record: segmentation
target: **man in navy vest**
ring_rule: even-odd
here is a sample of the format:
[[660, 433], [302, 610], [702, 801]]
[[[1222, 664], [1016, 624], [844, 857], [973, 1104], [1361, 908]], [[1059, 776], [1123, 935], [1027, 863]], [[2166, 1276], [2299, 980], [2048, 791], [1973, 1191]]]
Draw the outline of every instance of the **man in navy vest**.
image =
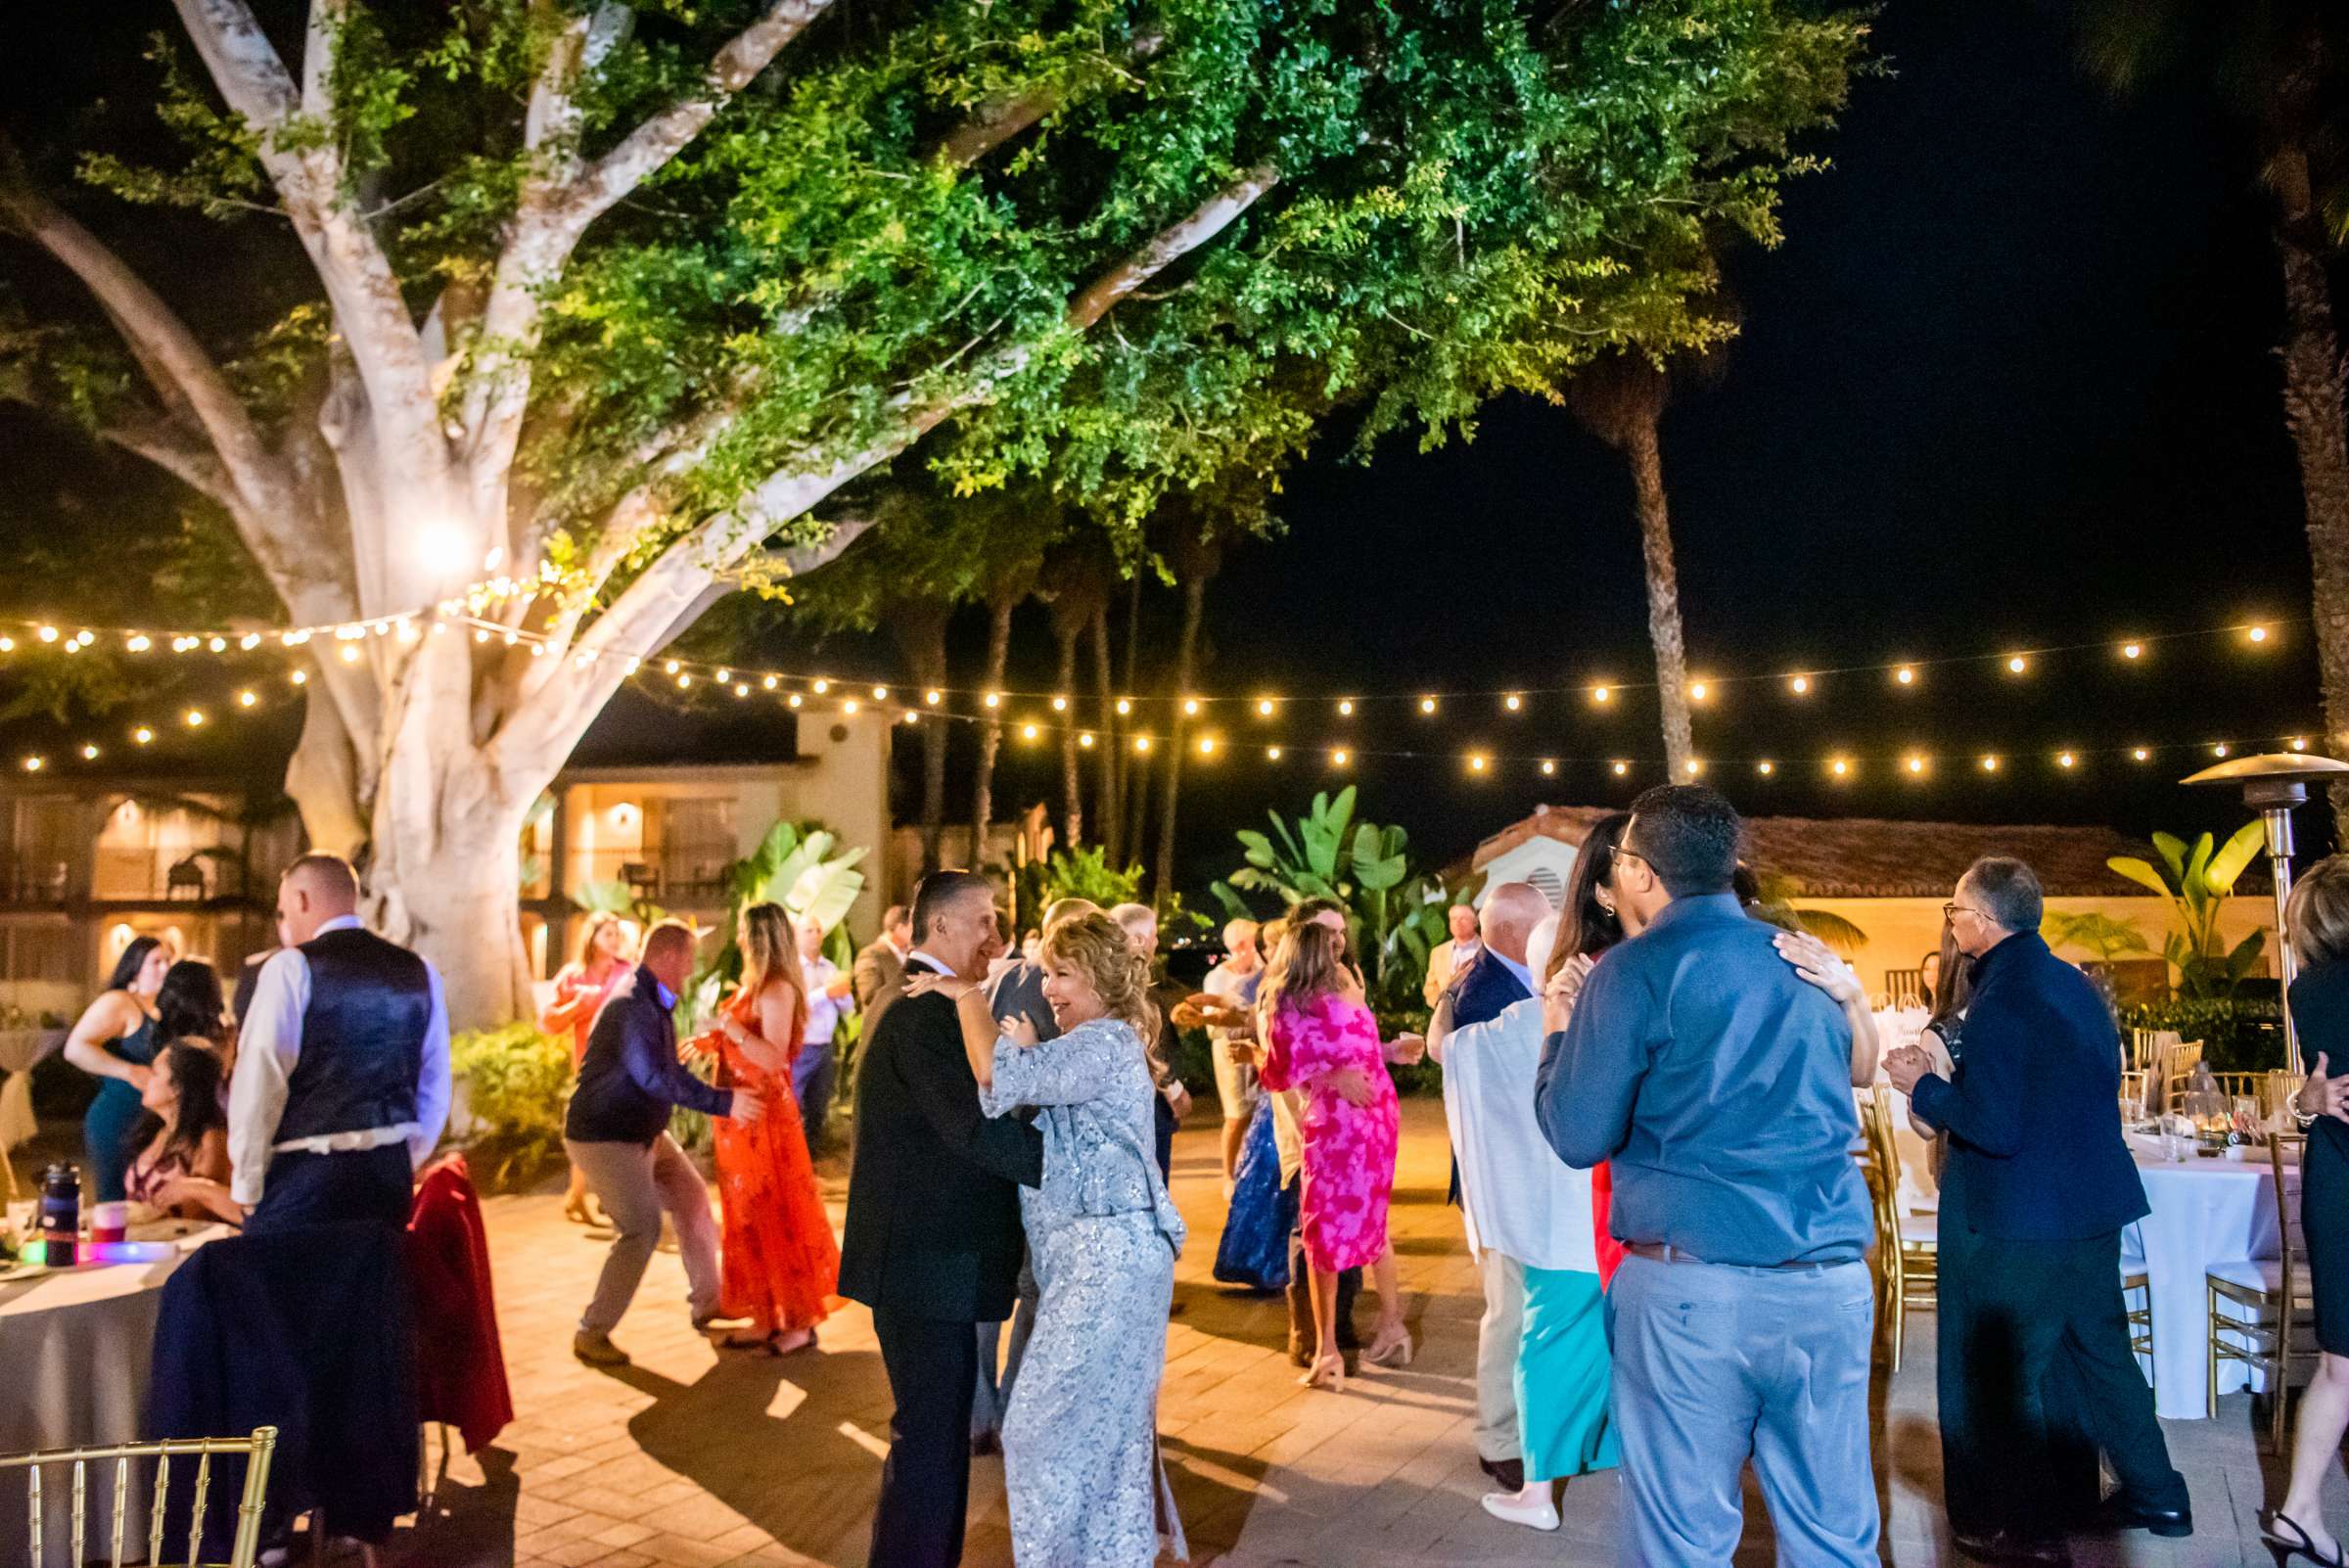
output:
[[439, 975], [418, 954], [364, 930], [356, 914], [358, 882], [347, 860], [313, 853], [298, 859], [281, 880], [277, 921], [286, 945], [261, 966], [242, 1027], [228, 1118], [233, 1196], [249, 1210], [248, 1234], [354, 1220], [405, 1224], [414, 1170], [431, 1155], [443, 1130], [450, 1104], [449, 1032]]

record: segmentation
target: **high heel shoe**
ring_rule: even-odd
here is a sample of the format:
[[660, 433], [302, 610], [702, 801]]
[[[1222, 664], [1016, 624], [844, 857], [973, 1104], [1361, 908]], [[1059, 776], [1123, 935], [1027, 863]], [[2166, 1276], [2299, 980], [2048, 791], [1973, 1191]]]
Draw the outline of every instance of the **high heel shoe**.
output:
[[563, 1210], [565, 1218], [572, 1222], [591, 1226], [596, 1222], [589, 1211], [586, 1199], [583, 1195], [579, 1198], [567, 1200]]
[[1332, 1353], [1317, 1358], [1310, 1368], [1298, 1381], [1302, 1387], [1324, 1387], [1333, 1392], [1343, 1392], [1346, 1376], [1343, 1355]]
[[1407, 1329], [1398, 1326], [1390, 1332], [1383, 1332], [1374, 1340], [1373, 1344], [1361, 1352], [1360, 1359], [1365, 1363], [1382, 1367], [1401, 1368], [1408, 1366], [1414, 1354], [1414, 1348]]
[[2344, 1552], [2338, 1542], [2329, 1555], [2319, 1552], [2313, 1540], [2302, 1527], [2280, 1511], [2268, 1511], [2259, 1516], [2261, 1540], [2268, 1546], [2278, 1568], [2285, 1568], [2295, 1558], [2302, 1558], [2323, 1568], [2344, 1568]]

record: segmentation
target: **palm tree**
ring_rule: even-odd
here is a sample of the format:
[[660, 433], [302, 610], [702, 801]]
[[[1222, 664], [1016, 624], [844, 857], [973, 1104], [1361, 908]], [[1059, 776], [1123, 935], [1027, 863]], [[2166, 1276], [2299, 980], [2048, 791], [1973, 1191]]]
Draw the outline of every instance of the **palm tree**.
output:
[[[2088, 70], [2118, 94], [2133, 91], [2167, 69], [2185, 66], [2203, 77], [2252, 135], [2262, 181], [2272, 199], [2271, 233], [2281, 274], [2285, 325], [2280, 353], [2283, 412], [2298, 459], [2312, 562], [2313, 607], [2327, 730], [2336, 755], [2349, 746], [2349, 414], [2345, 414], [2343, 363], [2326, 267], [2349, 236], [2349, 6], [2331, 0], [2077, 0], [2073, 8]], [[2335, 808], [2349, 810], [2349, 788], [2334, 786]]]
[[1077, 546], [1059, 551], [1044, 568], [1041, 590], [1048, 603], [1057, 656], [1056, 700], [1068, 703], [1060, 715], [1060, 756], [1062, 776], [1063, 847], [1074, 852], [1082, 842], [1084, 818], [1080, 763], [1078, 671], [1079, 643], [1105, 612], [1111, 591], [1110, 573], [1098, 547]]
[[[954, 607], [944, 595], [933, 592], [914, 592], [890, 600], [882, 619], [915, 681], [927, 690], [943, 687], [948, 682], [947, 633]], [[948, 733], [945, 721], [936, 718], [922, 726], [923, 783], [921, 802], [922, 871], [926, 874], [941, 867]]]
[[1171, 563], [1182, 594], [1182, 617], [1177, 641], [1172, 697], [1170, 734], [1164, 767], [1153, 895], [1162, 909], [1174, 890], [1174, 865], [1178, 802], [1184, 750], [1187, 737], [1180, 702], [1191, 690], [1196, 675], [1197, 648], [1207, 586], [1221, 567], [1221, 550], [1212, 531], [1213, 524], [1187, 517], [1179, 521], [1174, 540]]
[[1671, 778], [1683, 779], [1694, 757], [1683, 631], [1660, 446], [1660, 421], [1669, 403], [1675, 372], [1718, 380], [1721, 356], [1717, 351], [1681, 358], [1669, 370], [1636, 350], [1611, 354], [1583, 368], [1563, 387], [1562, 399], [1588, 431], [1626, 455], [1634, 481], [1648, 600], [1649, 636], [1654, 655], [1666, 759]]

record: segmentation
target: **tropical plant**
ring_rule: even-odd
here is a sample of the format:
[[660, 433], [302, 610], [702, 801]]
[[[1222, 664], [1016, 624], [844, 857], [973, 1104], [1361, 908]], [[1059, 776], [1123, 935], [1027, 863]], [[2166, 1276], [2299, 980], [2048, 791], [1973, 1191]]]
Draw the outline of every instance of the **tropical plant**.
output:
[[502, 1185], [516, 1173], [523, 1175], [562, 1154], [566, 1092], [573, 1072], [570, 1041], [552, 1038], [525, 1020], [495, 1029], [460, 1032], [451, 1038], [451, 1075], [463, 1084], [477, 1172], [484, 1172], [487, 1184]]
[[[27, 289], [43, 319], [0, 322], [0, 393], [32, 399], [182, 482], [226, 515], [291, 627], [361, 625], [386, 634], [296, 645], [317, 677], [287, 782], [314, 845], [367, 854], [372, 912], [438, 962], [459, 1026], [502, 1022], [530, 1004], [514, 844], [525, 813], [629, 674], [735, 586], [773, 587], [827, 564], [870, 520], [827, 512], [842, 491], [905, 457], [973, 495], [1032, 476], [1129, 535], [1160, 498], [1234, 469], [1273, 473], [1312, 442], [1317, 421], [1289, 394], [1301, 368], [1361, 412], [1359, 450], [1401, 428], [1442, 439], [1499, 392], [1551, 386], [1596, 353], [1635, 343], [1664, 353], [1697, 336], [1689, 299], [1712, 286], [1672, 259], [1711, 224], [1775, 240], [1781, 181], [1816, 165], [1789, 145], [1839, 111], [1866, 15], [1798, 0], [1267, 6], [1201, 0], [844, 8], [819, 0], [540, 0], [447, 6], [181, 0], [150, 91], [122, 92], [181, 134], [186, 155], [161, 167], [131, 162], [152, 142], [99, 106], [55, 114], [27, 159], [0, 153], [0, 214], [88, 295]], [[94, 204], [86, 223], [39, 175], [68, 167], [115, 198], [247, 222], [151, 285], [106, 242], [137, 221]], [[443, 604], [507, 635], [429, 635]]]
[[842, 923], [865, 884], [859, 865], [869, 852], [860, 846], [835, 853], [836, 836], [812, 822], [775, 821], [752, 855], [731, 864], [726, 875], [733, 896], [711, 947], [701, 955], [701, 964], [686, 991], [696, 1018], [706, 1016], [721, 988], [740, 976], [742, 962], [736, 936], [742, 908], [762, 900], [779, 903], [795, 918], [812, 918], [825, 933], [824, 954], [845, 967], [853, 960], [852, 945]]
[[2096, 961], [2107, 963], [2131, 954], [2148, 954], [2152, 951], [2147, 937], [2135, 923], [2094, 911], [2071, 913], [2050, 910], [2044, 912], [2040, 933], [2051, 948], [2059, 950], [2068, 946], [2087, 952]]
[[1793, 900], [1802, 895], [1798, 881], [1781, 873], [1757, 872], [1758, 899], [1753, 912], [1762, 919], [1789, 930], [1808, 933], [1847, 957], [1866, 945], [1868, 939], [1863, 928], [1845, 916], [1824, 909], [1796, 907]]
[[2225, 998], [2260, 965], [2266, 932], [2255, 930], [2228, 950], [2219, 933], [2220, 913], [2239, 875], [2264, 849], [2264, 826], [2256, 819], [2244, 824], [2222, 846], [2216, 846], [2212, 833], [2202, 833], [2190, 849], [2177, 836], [2156, 832], [2151, 840], [2161, 861], [2158, 866], [2138, 856], [2114, 856], [2107, 863], [2113, 871], [2166, 899], [2179, 925], [2165, 940], [2164, 954], [2178, 972], [2181, 993], [2188, 998]]
[[1417, 1005], [1431, 948], [1444, 938], [1448, 899], [1439, 878], [1411, 871], [1405, 829], [1354, 821], [1357, 791], [1351, 784], [1334, 798], [1317, 791], [1308, 813], [1292, 826], [1276, 812], [1268, 813], [1275, 837], [1245, 829], [1237, 834], [1247, 864], [1210, 888], [1232, 917], [1257, 918], [1257, 913], [1234, 890], [1277, 895], [1284, 911], [1311, 898], [1332, 899], [1345, 909], [1353, 949], [1364, 965], [1369, 1004], [1384, 1017], [1407, 1012]]
[[1021, 918], [1023, 926], [1032, 925], [1051, 903], [1067, 897], [1090, 900], [1105, 909], [1137, 899], [1144, 869], [1136, 863], [1120, 870], [1108, 865], [1106, 849], [1096, 846], [1073, 851], [1054, 850], [1044, 860], [1033, 861], [1022, 867]]

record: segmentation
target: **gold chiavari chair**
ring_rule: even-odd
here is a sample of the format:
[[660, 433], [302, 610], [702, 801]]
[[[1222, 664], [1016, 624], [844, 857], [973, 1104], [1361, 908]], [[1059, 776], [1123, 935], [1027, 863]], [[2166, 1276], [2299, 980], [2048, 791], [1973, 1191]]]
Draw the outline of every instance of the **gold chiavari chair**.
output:
[[2169, 1052], [2182, 1042], [2182, 1037], [2177, 1032], [2135, 1029], [2129, 1032], [2125, 1047], [2127, 1058], [2123, 1065], [2129, 1069], [2159, 1072]]
[[2164, 1115], [2177, 1111], [2194, 1071], [2203, 1061], [2204, 1041], [2196, 1040], [2172, 1045], [2162, 1062], [2161, 1097], [2158, 1109]]
[[152, 1502], [148, 1512], [145, 1563], [162, 1564], [172, 1457], [197, 1456], [186, 1562], [189, 1568], [202, 1564], [203, 1534], [213, 1455], [245, 1455], [248, 1461], [230, 1556], [214, 1568], [252, 1568], [256, 1560], [267, 1480], [277, 1436], [275, 1427], [260, 1427], [246, 1439], [176, 1440], [100, 1448], [52, 1451], [23, 1455], [0, 1456], [0, 1470], [23, 1469], [27, 1475], [30, 1563], [44, 1562], [44, 1499], [42, 1477], [44, 1468], [70, 1466], [70, 1562], [88, 1562], [87, 1467], [93, 1461], [114, 1461], [110, 1565], [120, 1568], [125, 1559], [126, 1515], [133, 1461], [156, 1460]]
[[1900, 1201], [1900, 1159], [1895, 1138], [1892, 1094], [1888, 1084], [1872, 1084], [1863, 1108], [1865, 1164], [1873, 1207], [1878, 1243], [1879, 1331], [1887, 1340], [1891, 1369], [1897, 1373], [1903, 1361], [1907, 1311], [1911, 1308], [1931, 1309], [1935, 1302], [1937, 1278], [1937, 1227], [1935, 1215], [1904, 1215]]
[[2143, 1070], [2132, 1069], [2123, 1071], [2120, 1075], [2119, 1102], [2130, 1113], [2124, 1116], [2124, 1123], [2132, 1122], [2147, 1113], [2148, 1074]]
[[[2282, 1452], [2287, 1386], [2294, 1359], [2315, 1360], [2313, 1293], [2303, 1245], [2298, 1193], [2287, 1190], [2287, 1168], [2295, 1171], [2306, 1140], [2303, 1133], [2272, 1135], [2268, 1149], [2278, 1215], [2279, 1258], [2263, 1260], [2242, 1260], [2213, 1265], [2206, 1270], [2207, 1310], [2207, 1414], [2216, 1417], [2219, 1368], [2223, 1362], [2237, 1361], [2262, 1371], [2268, 1380], [2270, 1398], [2269, 1444], [2272, 1452]], [[2243, 1310], [2247, 1315], [2221, 1314], [2222, 1300]]]
[[2260, 1119], [2271, 1122], [2298, 1087], [2287, 1073], [2280, 1071], [2239, 1073], [2214, 1073], [2213, 1077], [2221, 1093], [2228, 1098], [2231, 1106], [2234, 1100], [2244, 1098], [2253, 1099]]

